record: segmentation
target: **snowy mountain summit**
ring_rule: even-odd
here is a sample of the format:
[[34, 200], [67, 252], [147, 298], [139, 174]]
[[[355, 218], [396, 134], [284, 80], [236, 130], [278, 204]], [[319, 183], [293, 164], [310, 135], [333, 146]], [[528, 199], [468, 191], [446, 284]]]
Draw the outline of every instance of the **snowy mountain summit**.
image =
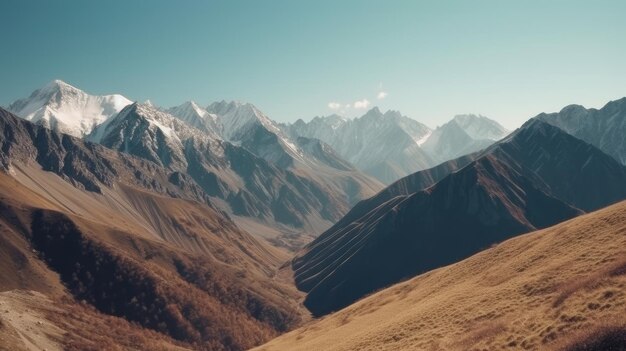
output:
[[42, 88], [34, 91], [29, 97], [18, 100], [8, 106], [8, 110], [25, 119], [51, 129], [78, 137], [82, 137], [90, 133], [95, 127], [120, 111], [126, 106], [132, 103], [129, 99], [117, 94], [100, 96], [90, 95], [75, 87], [60, 80], [54, 80]]

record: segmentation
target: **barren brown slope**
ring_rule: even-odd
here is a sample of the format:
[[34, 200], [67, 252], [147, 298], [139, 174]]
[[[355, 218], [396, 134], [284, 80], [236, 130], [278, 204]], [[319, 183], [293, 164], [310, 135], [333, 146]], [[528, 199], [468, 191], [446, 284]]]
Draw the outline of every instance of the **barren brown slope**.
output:
[[256, 350], [571, 350], [623, 350], [626, 345], [626, 201], [595, 212], [584, 215], [549, 228], [511, 239], [458, 263], [432, 271], [374, 294], [336, 313], [273, 340]]
[[[1, 263], [0, 290], [27, 289], [41, 292], [65, 309], [77, 309], [79, 314], [57, 314], [58, 324], [71, 329], [82, 320], [105, 320], [113, 315], [160, 333], [165, 340], [172, 338], [193, 349], [226, 350], [242, 350], [275, 336], [298, 323], [300, 316], [296, 290], [272, 276], [280, 259], [273, 255], [271, 249], [237, 228], [210, 208], [191, 201], [169, 198], [120, 185], [96, 194], [75, 188], [53, 174], [30, 168], [27, 177], [15, 163], [12, 177], [0, 174], [0, 228], [3, 234], [0, 240], [0, 250], [9, 257]], [[75, 329], [59, 342], [66, 344], [79, 337], [96, 346], [101, 336], [95, 331], [84, 333]], [[64, 303], [69, 296], [93, 306], [93, 311], [84, 311], [73, 302]], [[149, 333], [133, 328], [129, 333], [150, 340]], [[143, 343], [142, 349], [150, 349], [150, 343]]]
[[[69, 296], [93, 306], [101, 317], [117, 316], [158, 332], [196, 349], [241, 350], [262, 342], [294, 326], [300, 319], [297, 291], [274, 277], [274, 271], [286, 258], [283, 253], [240, 230], [228, 217], [213, 206], [201, 189], [180, 174], [172, 173], [154, 164], [69, 137], [57, 134], [7, 115], [0, 122], [0, 159], [4, 171], [0, 176], [0, 252], [4, 253], [0, 261], [0, 290], [26, 289], [42, 292], [56, 303]], [[68, 315], [67, 324], [87, 316]]]

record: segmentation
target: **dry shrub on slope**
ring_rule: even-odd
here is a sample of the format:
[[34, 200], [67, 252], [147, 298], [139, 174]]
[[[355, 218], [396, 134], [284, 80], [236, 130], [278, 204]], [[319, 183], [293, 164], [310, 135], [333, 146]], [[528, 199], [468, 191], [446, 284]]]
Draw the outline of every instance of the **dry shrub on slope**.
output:
[[[62, 280], [77, 299], [86, 301], [104, 313], [125, 318], [142, 326], [159, 332], [203, 350], [243, 350], [277, 335], [277, 330], [285, 330], [297, 321], [295, 313], [282, 312], [278, 306], [265, 303], [260, 297], [254, 306], [262, 306], [266, 311], [248, 310], [250, 303], [245, 288], [232, 283], [234, 279], [220, 270], [212, 270], [214, 263], [197, 269], [212, 277], [213, 291], [204, 291], [202, 287], [186, 282], [177, 274], [150, 262], [141, 262], [124, 251], [108, 245], [83, 232], [67, 216], [55, 212], [39, 210], [34, 213], [33, 224], [33, 244], [51, 268], [58, 272]], [[170, 258], [180, 266], [191, 267], [189, 259], [165, 248], [155, 248], [159, 256]], [[270, 314], [279, 315], [274, 319], [267, 319], [266, 314]], [[234, 293], [227, 298], [220, 294]]]

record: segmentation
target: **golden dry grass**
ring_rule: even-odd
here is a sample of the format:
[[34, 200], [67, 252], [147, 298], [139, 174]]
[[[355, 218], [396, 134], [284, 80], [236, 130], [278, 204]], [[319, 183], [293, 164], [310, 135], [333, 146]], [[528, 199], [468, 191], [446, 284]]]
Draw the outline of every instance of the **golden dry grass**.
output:
[[256, 350], [546, 350], [593, 350], [608, 347], [598, 337], [613, 340], [626, 332], [626, 201], [605, 209], [573, 219], [550, 228], [511, 239], [456, 264], [432, 271], [374, 294], [342, 310], [271, 341]]

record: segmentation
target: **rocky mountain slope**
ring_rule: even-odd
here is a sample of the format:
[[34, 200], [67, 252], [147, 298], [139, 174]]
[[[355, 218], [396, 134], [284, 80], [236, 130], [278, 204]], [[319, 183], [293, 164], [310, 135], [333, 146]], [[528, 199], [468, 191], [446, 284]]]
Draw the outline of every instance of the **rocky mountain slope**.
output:
[[531, 120], [513, 134], [475, 156], [459, 160], [424, 174], [419, 173], [399, 182], [377, 196], [358, 205], [342, 220], [305, 248], [292, 262], [298, 288], [308, 293], [305, 304], [314, 314], [321, 315], [346, 306], [368, 293], [415, 275], [462, 259], [495, 243], [519, 234], [551, 225], [580, 214], [583, 210], [590, 211], [626, 198], [626, 168], [596, 148], [544, 122]]
[[284, 253], [242, 231], [189, 176], [148, 160], [122, 153], [35, 125], [0, 109], [0, 157], [2, 169], [0, 176], [0, 270], [0, 286], [3, 291], [15, 289], [37, 291], [63, 309], [81, 311], [75, 315], [53, 313], [55, 320], [49, 321], [61, 331], [54, 341], [68, 349], [84, 349], [86, 341], [104, 338], [102, 331], [89, 328], [83, 331], [74, 330], [82, 323], [107, 323], [117, 327], [134, 323], [119, 339], [107, 339], [113, 345], [128, 345], [140, 349], [153, 349], [155, 341], [192, 349], [215, 350], [244, 350], [298, 324], [301, 317], [297, 291], [275, 274], [277, 268], [287, 257]]
[[[272, 120], [251, 104], [221, 101], [204, 109], [192, 101], [166, 111], [151, 104], [129, 103], [122, 109], [109, 109], [95, 117], [89, 114], [95, 102], [108, 101], [110, 97], [93, 97], [59, 80], [34, 92], [31, 97], [18, 101], [10, 106], [25, 114], [34, 106], [44, 106], [45, 111], [58, 105], [65, 122], [76, 116], [64, 112], [71, 111], [92, 123], [74, 135], [118, 151], [136, 156], [166, 168], [176, 176], [164, 183], [156, 180], [155, 187], [162, 187], [170, 182], [201, 190], [202, 195], [213, 199], [213, 204], [230, 215], [243, 227], [252, 233], [288, 250], [298, 248], [326, 229], [350, 209], [353, 204], [374, 194], [383, 187], [378, 181], [364, 174], [342, 159], [327, 145], [304, 138], [291, 139], [284, 135]], [[56, 131], [65, 129], [41, 122]], [[25, 119], [32, 119], [32, 115], [22, 114]]]
[[626, 324], [623, 318], [626, 308], [626, 202], [621, 202], [612, 206], [542, 230], [508, 240], [462, 261], [421, 275], [378, 292], [340, 311], [284, 335], [254, 350], [453, 350], [553, 350], [557, 351], [620, 350], [626, 345]]
[[[109, 148], [140, 157], [189, 177], [207, 195], [216, 198], [216, 205], [228, 212], [237, 222], [241, 218], [246, 224], [251, 220], [284, 233], [268, 237], [274, 244], [290, 248], [300, 245], [309, 236], [289, 237], [289, 233], [305, 232], [311, 234], [320, 233], [347, 212], [351, 204], [372, 194], [381, 187], [378, 183], [361, 174], [324, 147], [297, 147], [299, 161], [283, 148], [277, 136], [254, 124], [248, 128], [258, 135], [265, 134], [269, 139], [246, 139], [244, 132], [237, 141], [246, 148], [215, 137], [191, 126], [169, 114], [144, 104], [133, 104], [93, 131], [87, 140], [94, 140]], [[273, 148], [286, 162], [270, 157], [268, 150]], [[250, 232], [265, 231], [262, 227], [250, 228]], [[266, 154], [253, 145], [265, 145]], [[304, 146], [305, 140], [299, 140]]]
[[626, 97], [618, 100], [610, 102], [600, 109], [586, 109], [582, 106], [578, 105], [571, 105], [564, 108], [559, 112], [547, 114], [543, 113], [535, 117], [560, 128], [576, 137], [585, 141], [595, 146], [616, 159], [623, 164], [626, 164], [626, 139], [624, 136], [626, 132]]

